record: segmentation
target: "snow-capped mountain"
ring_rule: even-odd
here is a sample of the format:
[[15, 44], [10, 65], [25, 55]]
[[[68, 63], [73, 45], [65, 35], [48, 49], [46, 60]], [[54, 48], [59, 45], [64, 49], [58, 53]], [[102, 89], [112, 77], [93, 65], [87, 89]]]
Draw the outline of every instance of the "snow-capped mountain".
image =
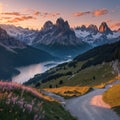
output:
[[68, 46], [72, 45], [76, 45], [76, 44], [78, 45], [82, 43], [82, 41], [76, 37], [76, 36], [73, 30], [72, 31], [67, 21], [65, 21], [61, 18], [59, 18], [58, 20], [57, 18], [56, 24], [54, 24], [50, 21], [48, 21], [46, 22], [41, 30], [42, 31], [39, 31], [38, 35], [33, 42], [35, 44], [53, 45], [56, 44]]
[[106, 35], [111, 34], [113, 34], [112, 30], [109, 28], [106, 22], [102, 22], [99, 28], [99, 32]]
[[88, 43], [93, 46], [96, 46], [108, 43], [116, 42], [118, 39], [117, 39], [120, 35], [119, 29], [118, 31], [112, 31], [108, 26], [106, 22], [102, 22], [99, 28], [99, 30], [96, 25], [90, 25], [87, 27], [84, 25], [83, 25], [80, 27], [75, 28], [74, 31], [77, 37], [81, 39], [85, 42]]
[[37, 35], [38, 31], [36, 30], [31, 30], [27, 28], [17, 27], [13, 25], [0, 24], [0, 27], [5, 30], [7, 31], [8, 35], [9, 35], [15, 38], [28, 44], [29, 45], [31, 45], [33, 40], [34, 40]]
[[18, 40], [13, 37], [9, 36], [6, 31], [1, 28], [0, 29], [0, 45], [4, 47], [9, 50], [16, 49], [14, 48], [18, 48], [22, 49], [27, 47], [24, 43]]
[[76, 37], [75, 33], [70, 27], [68, 21], [64, 21], [62, 18], [58, 18], [56, 21], [56, 22], [54, 25], [51, 21], [47, 21], [44, 25], [43, 27], [39, 32], [37, 36], [33, 42], [33, 45], [38, 48], [42, 48], [44, 50], [48, 52], [48, 51], [55, 55], [61, 56], [64, 55], [62, 56], [70, 55], [72, 56], [73, 54], [74, 56], [78, 54], [78, 53], [82, 53], [82, 52], [87, 50], [90, 46], [86, 43], [81, 40], [80, 38]]
[[75, 56], [79, 54], [84, 52], [92, 47], [98, 46], [101, 45], [108, 43], [116, 42], [120, 36], [120, 29], [119, 29], [116, 31], [112, 31], [109, 27], [106, 22], [102, 22], [98, 29], [97, 26], [93, 24], [92, 24], [87, 27], [84, 25], [80, 26], [82, 27], [77, 27], [74, 29], [70, 28], [68, 21], [64, 21], [62, 18], [58, 18], [55, 24], [50, 21], [48, 21], [43, 25], [42, 29], [38, 31], [34, 30], [26, 29], [21, 27], [17, 27], [12, 25], [0, 25], [1, 27], [2, 28], [6, 30], [8, 34], [16, 39], [21, 41], [27, 44], [38, 48], [51, 53], [54, 55], [71, 55], [71, 54]]
[[52, 56], [48, 53], [39, 49], [37, 49], [27, 45], [21, 41], [20, 41], [15, 38], [8, 35], [6, 31], [1, 28], [0, 29], [0, 79], [7, 79], [7, 80], [11, 78], [11, 77], [17, 73], [17, 74], [20, 73], [16, 70], [15, 69], [16, 67], [20, 67], [21, 66], [33, 64], [47, 61], [51, 60], [55, 60], [55, 57]]

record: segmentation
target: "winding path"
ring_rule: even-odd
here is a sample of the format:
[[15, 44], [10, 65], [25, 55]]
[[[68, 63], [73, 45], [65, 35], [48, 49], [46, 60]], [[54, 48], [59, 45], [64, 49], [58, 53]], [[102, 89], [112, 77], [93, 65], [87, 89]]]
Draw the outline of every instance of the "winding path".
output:
[[78, 120], [120, 120], [120, 116], [119, 118], [116, 113], [111, 110], [109, 105], [105, 104], [102, 100], [102, 96], [101, 94], [107, 89], [97, 89], [99, 90], [94, 90], [94, 91], [81, 97], [71, 99], [66, 101], [66, 109], [70, 111], [71, 114], [78, 118]]
[[[57, 98], [58, 101], [62, 103], [64, 103], [65, 109], [66, 109], [74, 116], [79, 120], [120, 120], [120, 117], [112, 110], [111, 110], [109, 105], [105, 103], [104, 102], [102, 99], [102, 95], [104, 91], [106, 91], [110, 86], [111, 88], [111, 85], [107, 85], [104, 89], [96, 89], [93, 91], [85, 95], [80, 97], [76, 97], [68, 100], [64, 100], [61, 96], [61, 99], [60, 96], [56, 95], [55, 95], [52, 93], [46, 92], [44, 91], [45, 94], [49, 96], [50, 96], [55, 99]], [[120, 81], [116, 81], [118, 82], [115, 82], [112, 84], [116, 84], [120, 82]]]

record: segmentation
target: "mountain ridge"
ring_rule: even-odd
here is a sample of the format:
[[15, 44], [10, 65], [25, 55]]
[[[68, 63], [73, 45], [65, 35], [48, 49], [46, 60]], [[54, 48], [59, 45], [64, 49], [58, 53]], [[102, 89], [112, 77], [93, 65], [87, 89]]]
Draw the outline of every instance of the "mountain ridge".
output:
[[[58, 18], [55, 23], [51, 22], [50, 20], [46, 22], [45, 23], [41, 29], [42, 30], [36, 31], [34, 30], [24, 29], [20, 27], [15, 27], [11, 26], [5, 27], [5, 28], [9, 34], [13, 33], [12, 36], [31, 46], [38, 48], [36, 49], [41, 49], [44, 51], [49, 52], [53, 55], [58, 57], [62, 55], [64, 57], [70, 56], [74, 57], [94, 47], [109, 43], [116, 42], [120, 36], [119, 28], [117, 31], [112, 31], [109, 27], [106, 22], [102, 22], [98, 29], [97, 25], [91, 24], [87, 27], [84, 25], [80, 26], [82, 27], [71, 28], [68, 21], [63, 19], [64, 18]], [[1, 27], [4, 28], [4, 25]]]
[[46, 61], [50, 60], [54, 60], [57, 59], [48, 53], [39, 49], [35, 48], [32, 47], [27, 45], [21, 41], [18, 40], [8, 35], [6, 31], [1, 28], [0, 29], [0, 60], [1, 58], [0, 67], [0, 79], [5, 79], [6, 81], [6, 79], [10, 80], [12, 76], [17, 75], [15, 74], [20, 74], [18, 73], [20, 72], [15, 69], [16, 67], [28, 65], [37, 63]]
[[[108, 81], [114, 78], [117, 75], [115, 71], [113, 72], [112, 64], [115, 63], [112, 61], [119, 60], [120, 60], [120, 41], [115, 43], [114, 43], [96, 47], [78, 56], [71, 61], [70, 62], [61, 64], [56, 67], [49, 70], [42, 74], [40, 74], [31, 79], [26, 83], [24, 84], [32, 84], [36, 85], [39, 81], [44, 86], [50, 87], [47, 85], [51, 85], [52, 83], [52, 81], [54, 81], [54, 85], [58, 83], [59, 87], [65, 85], [79, 85], [77, 84], [81, 85], [86, 86], [84, 85], [89, 85], [89, 83], [93, 84], [97, 82], [99, 83], [103, 81]], [[107, 74], [109, 74], [106, 76], [101, 75], [104, 74], [105, 74], [106, 69], [108, 70]], [[64, 83], [59, 85], [60, 80], [64, 81], [62, 82]], [[88, 76], [88, 78], [86, 74], [90, 74]], [[95, 81], [96, 78], [99, 81]], [[113, 78], [109, 78], [112, 76]], [[95, 71], [96, 73], [96, 74], [94, 73]], [[80, 78], [80, 83], [79, 81]], [[92, 70], [92, 74], [91, 72]], [[80, 73], [80, 77], [79, 75]], [[82, 79], [83, 77], [83, 81]], [[95, 76], [97, 77], [94, 77]], [[69, 83], [70, 81], [70, 84]]]

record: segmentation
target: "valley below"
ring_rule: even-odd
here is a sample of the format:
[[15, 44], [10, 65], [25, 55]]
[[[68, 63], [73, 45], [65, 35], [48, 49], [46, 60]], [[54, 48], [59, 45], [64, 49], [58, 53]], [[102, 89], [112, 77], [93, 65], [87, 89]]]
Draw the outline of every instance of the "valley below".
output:
[[34, 64], [22, 67], [16, 68], [19, 72], [20, 70], [20, 74], [17, 75], [12, 77], [12, 82], [16, 82], [22, 84], [25, 82], [26, 82], [30, 79], [34, 77], [34, 76], [38, 74], [43, 73], [51, 68], [52, 68], [58, 65], [59, 64], [61, 64], [69, 61], [72, 59], [67, 59], [69, 60], [57, 61], [52, 61], [44, 62], [36, 64]]
[[[112, 20], [101, 19], [101, 20], [96, 19], [94, 23], [93, 19], [87, 23], [86, 18], [85, 23], [82, 21], [76, 22], [75, 27], [70, 19], [66, 20], [64, 16], [56, 10], [54, 14], [50, 9], [48, 13], [46, 10], [42, 13], [42, 7], [47, 8], [48, 6], [40, 6], [42, 2], [41, 0], [39, 6], [41, 10], [35, 11], [38, 9], [32, 10], [36, 5], [32, 4], [31, 10], [17, 12], [5, 11], [1, 12], [1, 21], [6, 19], [6, 23], [0, 23], [0, 120], [120, 120], [120, 23], [116, 23], [117, 30], [112, 28], [114, 21]], [[110, 10], [97, 8], [95, 11], [93, 5], [89, 11], [79, 11], [76, 13], [71, 12], [73, 17], [81, 17], [84, 15], [94, 17], [102, 16], [106, 14], [110, 14]], [[26, 20], [32, 20], [30, 24], [37, 25], [38, 28], [31, 27], [23, 28], [26, 26], [18, 26], [19, 22], [23, 22]], [[39, 24], [35, 22], [40, 17]], [[67, 1], [66, 8], [69, 6]], [[28, 2], [25, 8], [28, 8]], [[73, 3], [72, 6], [69, 10], [75, 5]], [[45, 19], [46, 23], [42, 23]], [[27, 21], [23, 24], [27, 25]], [[49, 20], [52, 17], [56, 18]], [[10, 24], [7, 24], [7, 19]], [[63, 4], [61, 8], [65, 7]], [[82, 7], [78, 6], [81, 10]], [[44, 20], [41, 20], [43, 16]], [[0, 6], [1, 8], [1, 1]]]

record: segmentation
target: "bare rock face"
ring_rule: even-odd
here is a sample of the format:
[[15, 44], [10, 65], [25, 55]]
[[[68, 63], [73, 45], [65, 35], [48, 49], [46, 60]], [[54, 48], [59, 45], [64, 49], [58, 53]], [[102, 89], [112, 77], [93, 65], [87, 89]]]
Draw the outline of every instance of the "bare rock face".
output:
[[109, 27], [108, 26], [106, 22], [102, 22], [99, 28], [99, 32], [105, 34], [113, 34], [113, 33]]
[[0, 44], [7, 46], [5, 47], [16, 48], [24, 48], [27, 46], [22, 42], [20, 41], [15, 39], [15, 38], [9, 36], [6, 31], [1, 28], [0, 29]]
[[53, 55], [57, 56], [58, 57], [74, 56], [78, 55], [78, 54], [83, 52], [83, 51], [88, 49], [89, 47], [90, 49], [90, 45], [89, 45], [81, 40], [81, 39], [76, 37], [74, 30], [70, 28], [70, 26], [68, 22], [61, 18], [59, 18], [55, 21], [57, 22], [54, 24], [50, 21], [47, 21], [44, 25], [43, 27], [39, 32], [37, 36], [34, 40], [33, 42], [33, 46], [43, 50], [47, 52], [49, 52]]
[[65, 31], [69, 30], [70, 28], [68, 21], [64, 21], [62, 18], [58, 18], [56, 22], [56, 25], [58, 29]]
[[52, 29], [53, 25], [54, 26], [52, 22], [50, 21], [49, 21], [45, 22], [45, 24], [43, 26], [42, 30], [47, 30]]
[[54, 25], [51, 21], [47, 21], [44, 25], [42, 29], [40, 30], [38, 35], [33, 42], [35, 44], [53, 45], [55, 44], [60, 45], [67, 45], [67, 46], [71, 45], [80, 44], [81, 42], [81, 40], [78, 40], [78, 39], [75, 34], [75, 33], [70, 27], [68, 21], [64, 21], [62, 18], [58, 18], [56, 21], [56, 22]]
[[98, 29], [96, 25], [91, 24], [91, 25], [88, 26], [87, 31], [88, 31], [93, 34], [97, 34], [98, 33]]

